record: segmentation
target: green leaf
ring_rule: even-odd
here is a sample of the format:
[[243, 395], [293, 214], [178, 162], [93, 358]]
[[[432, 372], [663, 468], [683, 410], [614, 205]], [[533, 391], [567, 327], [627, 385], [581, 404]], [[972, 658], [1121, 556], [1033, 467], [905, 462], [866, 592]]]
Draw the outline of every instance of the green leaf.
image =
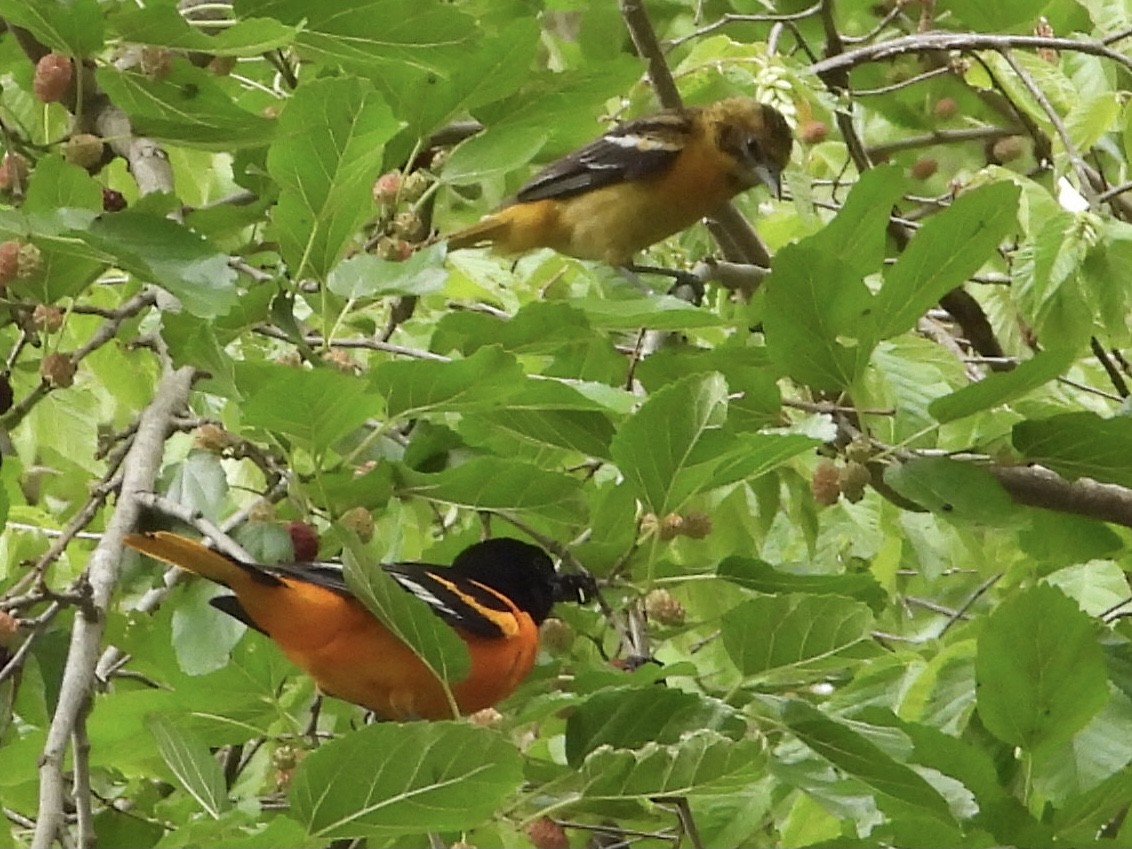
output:
[[847, 388], [862, 374], [876, 341], [875, 320], [872, 315], [873, 299], [858, 272], [839, 255], [828, 252], [817, 244], [807, 240], [782, 247], [773, 259], [771, 274], [764, 283], [766, 298], [765, 326], [768, 352], [790, 377], [815, 389], [832, 390]]
[[635, 689], [619, 688], [597, 692], [573, 710], [567, 720], [565, 751], [567, 762], [574, 767], [579, 766], [587, 756], [605, 745], [618, 749], [636, 749], [648, 743], [675, 744], [687, 733], [698, 730], [710, 730], [733, 740], [741, 739], [746, 730], [746, 724], [737, 712], [722, 702], [658, 685]]
[[688, 471], [679, 475], [673, 490], [676, 499], [680, 502], [694, 494], [760, 476], [784, 464], [792, 458], [818, 447], [823, 440], [798, 434], [737, 433], [719, 441], [715, 449], [696, 453], [690, 458]]
[[952, 817], [948, 804], [942, 795], [912, 768], [898, 761], [874, 743], [848, 726], [826, 716], [808, 703], [792, 700], [787, 704], [782, 719], [801, 741], [834, 765], [879, 793], [919, 809], [933, 817], [950, 821]]
[[912, 328], [921, 315], [934, 305], [948, 292], [960, 285], [992, 257], [999, 244], [1015, 227], [1020, 190], [1013, 182], [1003, 182], [983, 186], [963, 193], [946, 210], [928, 218], [892, 267], [886, 271], [884, 284], [875, 299], [874, 314], [879, 338], [889, 338]]
[[312, 80], [299, 87], [279, 118], [279, 134], [268, 152], [267, 170], [280, 186], [280, 197], [272, 216], [282, 253], [294, 277], [313, 276], [322, 280], [339, 261], [364, 221], [372, 215], [371, 187], [381, 168], [383, 146], [401, 127], [385, 102], [359, 80], [350, 78]]
[[318, 454], [360, 426], [377, 411], [377, 405], [368, 392], [365, 382], [356, 377], [327, 369], [313, 371], [280, 366], [258, 371], [258, 379], [251, 387], [243, 410], [244, 424], [291, 436]]
[[747, 347], [746, 342], [736, 338], [710, 349], [663, 348], [638, 363], [634, 375], [651, 393], [687, 375], [717, 371], [725, 377], [729, 391], [728, 424], [738, 431], [757, 431], [767, 427], [776, 427], [782, 423], [782, 400], [777, 371], [771, 364], [764, 347]]
[[1007, 521], [1017, 510], [1011, 497], [988, 471], [972, 464], [943, 457], [917, 458], [885, 469], [884, 480], [900, 494], [932, 511], [946, 514], [960, 520], [996, 525]]
[[52, 154], [39, 159], [29, 178], [27, 195], [21, 207], [22, 211], [30, 216], [37, 214], [49, 215], [66, 208], [102, 211], [102, 189], [99, 183], [84, 169], [66, 162], [61, 156]]
[[1067, 845], [1088, 845], [1087, 841], [1095, 840], [1096, 833], [1128, 806], [1128, 800], [1132, 795], [1132, 766], [1128, 766], [1088, 791], [1068, 800], [1065, 805], [1055, 810], [1053, 816], [1053, 825], [1059, 837], [1064, 839]]
[[992, 801], [1000, 800], [1006, 795], [995, 769], [995, 764], [986, 750], [969, 741], [952, 736], [930, 725], [904, 721], [885, 709], [877, 707], [867, 707], [855, 714], [854, 719], [877, 726], [898, 728], [914, 744], [909, 762], [935, 770], [958, 780], [975, 796], [981, 807]]
[[1122, 345], [1127, 338], [1128, 330], [1125, 319], [1129, 311], [1129, 302], [1132, 295], [1132, 225], [1116, 219], [1105, 219], [1097, 243], [1091, 247], [1082, 266], [1081, 285], [1092, 312], [1100, 321], [1108, 338], [1109, 345]]
[[1125, 573], [1116, 562], [1109, 560], [1092, 560], [1060, 569], [1046, 576], [1045, 582], [1056, 587], [1077, 603], [1080, 608], [1090, 615], [1098, 617], [1118, 606], [1129, 597], [1129, 582]]
[[386, 413], [391, 418], [413, 418], [432, 412], [462, 412], [497, 408], [519, 389], [526, 379], [522, 369], [513, 355], [493, 346], [480, 349], [465, 359], [446, 362], [415, 360], [390, 361], [380, 365], [372, 378], [372, 385], [385, 399]]
[[856, 276], [865, 277], [882, 269], [885, 256], [888, 221], [893, 206], [900, 198], [906, 187], [906, 179], [896, 165], [883, 165], [867, 170], [854, 184], [842, 208], [829, 224], [805, 241], [851, 266]]
[[733, 555], [721, 561], [716, 574], [721, 578], [744, 588], [769, 595], [780, 595], [794, 593], [814, 595], [839, 595], [866, 602], [873, 611], [880, 611], [888, 597], [872, 575], [867, 573], [849, 574], [815, 574], [809, 571], [799, 572], [787, 572], [776, 569], [765, 561]]
[[891, 208], [903, 191], [903, 182], [894, 166], [871, 169], [856, 182], [841, 210], [826, 227], [802, 241], [785, 246], [775, 256], [765, 288], [767, 295], [765, 320], [768, 352], [794, 379], [817, 388], [833, 389], [849, 387], [863, 371], [876, 341], [871, 296], [862, 279], [881, 270], [884, 255], [887, 223]]
[[158, 80], [139, 73], [120, 71], [110, 67], [101, 67], [96, 72], [97, 81], [114, 103], [128, 113], [134, 130], [163, 142], [206, 150], [225, 151], [246, 147], [261, 147], [271, 142], [277, 123], [242, 108], [222, 89], [214, 76], [185, 62], [174, 62], [169, 74]]
[[593, 328], [608, 330], [633, 330], [641, 328], [666, 331], [689, 330], [722, 326], [724, 321], [714, 312], [689, 305], [686, 301], [667, 295], [648, 296], [614, 300], [579, 298], [571, 299], [571, 306], [582, 311]]
[[1093, 219], [1086, 214], [1076, 215], [1060, 211], [1040, 222], [1020, 245], [1014, 262], [1012, 294], [1025, 319], [1042, 338], [1074, 339], [1079, 337], [1089, 322], [1088, 310], [1077, 285], [1077, 279], [1089, 252], [1087, 233]]
[[1052, 380], [1067, 370], [1075, 358], [1078, 350], [1074, 347], [1046, 349], [1007, 372], [996, 372], [975, 383], [960, 389], [949, 395], [937, 398], [928, 405], [929, 412], [941, 423], [949, 422], [1011, 401]]
[[766, 746], [758, 739], [734, 741], [709, 730], [697, 730], [686, 735], [678, 743], [667, 745], [649, 742], [633, 752], [604, 745], [589, 755], [579, 768], [585, 799], [650, 799], [657, 796], [673, 796], [734, 795], [748, 789], [766, 774]]
[[457, 831], [481, 825], [518, 789], [522, 778], [522, 763], [518, 751], [495, 732], [461, 723], [436, 722], [404, 724], [386, 723], [371, 725], [324, 744], [307, 756], [297, 768], [288, 794], [293, 814], [311, 834], [324, 839], [390, 835], [418, 834], [423, 827], [440, 831]]
[[58, 156], [46, 156], [38, 163], [29, 180], [28, 196], [23, 206], [27, 219], [12, 236], [25, 241], [30, 233], [34, 234], [33, 243], [41, 250], [42, 272], [27, 280], [17, 279], [9, 283], [10, 291], [20, 297], [50, 303], [81, 294], [111, 262], [111, 258], [80, 241], [69, 229], [89, 227], [101, 208], [101, 188], [85, 171], [65, 163]]
[[494, 126], [486, 128], [483, 132], [469, 138], [456, 147], [444, 167], [443, 177], [447, 183], [457, 185], [479, 182], [493, 175], [510, 173], [520, 164], [531, 161], [547, 143], [550, 133], [546, 128], [535, 126], [502, 127]]
[[345, 579], [351, 590], [370, 612], [419, 657], [445, 689], [455, 719], [459, 712], [448, 685], [463, 680], [470, 671], [470, 657], [466, 646], [454, 630], [439, 617], [427, 603], [408, 592], [380, 567], [354, 537], [348, 536], [343, 561]]
[[432, 501], [480, 510], [505, 510], [549, 512], [562, 517], [579, 516], [582, 508], [580, 482], [573, 477], [545, 470], [526, 463], [494, 457], [480, 457], [436, 474], [424, 474], [405, 469], [399, 471], [400, 484], [399, 494], [419, 497]]
[[1072, 739], [1066, 739], [1056, 745], [1046, 746], [1031, 759], [1031, 778], [1035, 790], [1059, 806], [1078, 794], [1089, 790], [1116, 774], [1132, 763], [1132, 741], [1123, 733], [1132, 721], [1132, 701], [1122, 692], [1113, 692], [1106, 703]]
[[351, 508], [360, 506], [372, 511], [384, 508], [392, 494], [393, 488], [393, 471], [390, 464], [380, 464], [371, 470], [363, 473], [352, 468], [344, 468], [333, 471], [323, 471], [319, 485], [327, 510], [334, 516], [345, 512]]
[[197, 450], [189, 453], [183, 462], [171, 466], [166, 472], [169, 478], [165, 486], [165, 495], [172, 500], [209, 519], [217, 520], [229, 490], [227, 479], [218, 456], [209, 452]]
[[1031, 750], [1067, 740], [1101, 709], [1109, 697], [1105, 665], [1095, 622], [1062, 592], [1046, 583], [1011, 594], [989, 615], [978, 638], [976, 669], [979, 715], [987, 729], [1004, 742]]
[[714, 374], [694, 375], [670, 385], [652, 395], [634, 416], [624, 423], [613, 440], [611, 448], [614, 461], [648, 507], [656, 516], [663, 516], [678, 509], [695, 488], [679, 485], [677, 477], [691, 473], [689, 463], [714, 430], [717, 436], [726, 416], [727, 386], [721, 375]]
[[205, 239], [182, 225], [163, 217], [127, 210], [110, 215], [103, 215], [94, 220], [87, 231], [75, 233], [84, 243], [113, 258], [115, 264], [143, 280], [165, 288], [177, 297], [187, 311], [199, 317], [210, 318], [225, 314], [236, 303], [235, 272], [229, 267], [227, 254], [218, 251]]
[[1035, 20], [1049, 4], [1048, 0], [1002, 0], [992, 3], [980, 2], [980, 0], [952, 0], [949, 8], [959, 22], [972, 30], [982, 32], [1008, 31], [1022, 29], [1028, 32]]
[[222, 589], [209, 581], [196, 581], [189, 583], [172, 615], [172, 642], [180, 670], [189, 675], [202, 675], [222, 669], [228, 662], [231, 650], [247, 630], [245, 626], [233, 618], [218, 611], [208, 603], [211, 598], [223, 593]]
[[332, 292], [342, 297], [356, 299], [394, 295], [409, 295], [418, 296], [441, 290], [447, 277], [443, 264], [443, 248], [438, 245], [417, 252], [403, 262], [384, 260], [371, 254], [361, 253], [343, 260], [330, 272], [327, 285]]
[[471, 443], [495, 445], [501, 455], [512, 450], [516, 440], [539, 447], [548, 445], [578, 452], [590, 457], [609, 459], [611, 442], [615, 431], [614, 424], [599, 405], [568, 385], [559, 381], [525, 379], [517, 392], [508, 396], [504, 407], [485, 411], [462, 419], [459, 430]]
[[238, 0], [236, 7], [239, 16], [272, 18], [293, 26], [305, 25], [298, 39], [304, 55], [333, 64], [340, 63], [362, 73], [378, 75], [398, 72], [403, 66], [416, 67], [445, 75], [459, 71], [460, 63], [474, 47], [479, 32], [471, 16], [439, 0], [363, 0], [359, 2], [327, 2], [312, 4], [304, 0]]
[[38, 40], [49, 47], [71, 56], [81, 58], [103, 46], [105, 36], [102, 11], [97, 0], [0, 0], [0, 15], [8, 25], [26, 29]]
[[152, 714], [145, 723], [156, 741], [160, 754], [182, 788], [194, 798], [205, 812], [217, 819], [229, 806], [224, 775], [219, 763], [212, 755], [207, 745], [193, 733], [167, 717]]
[[124, 8], [115, 15], [113, 22], [118, 35], [124, 41], [185, 51], [196, 51], [215, 56], [257, 56], [266, 52], [286, 47], [295, 39], [298, 29], [268, 18], [238, 20], [209, 36], [192, 26], [172, 5], [152, 5], [139, 8]]
[[844, 597], [790, 594], [756, 598], [733, 607], [723, 616], [721, 625], [724, 646], [730, 658], [744, 676], [755, 676], [786, 667], [804, 667], [835, 656], [852, 645], [868, 638], [873, 626], [873, 616], [867, 605]]
[[1089, 150], [1107, 134], [1115, 129], [1120, 116], [1121, 98], [1113, 91], [1103, 91], [1087, 94], [1079, 99], [1065, 118], [1065, 123], [1070, 139], [1080, 151]]
[[1122, 138], [1124, 155], [1128, 159], [1132, 159], [1132, 103], [1126, 103], [1124, 107], [1124, 122]]
[[1059, 415], [1044, 419], [1023, 421], [1014, 426], [1012, 434], [1013, 445], [1027, 461], [1044, 465], [1072, 480], [1082, 477], [1132, 487], [1132, 419], [1124, 417], [1104, 419], [1092, 412], [1080, 412]]

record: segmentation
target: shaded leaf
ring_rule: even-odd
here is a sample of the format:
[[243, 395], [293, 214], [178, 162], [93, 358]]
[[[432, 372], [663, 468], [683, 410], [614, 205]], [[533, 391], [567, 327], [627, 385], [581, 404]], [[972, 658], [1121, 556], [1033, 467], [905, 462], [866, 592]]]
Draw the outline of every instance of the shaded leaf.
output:
[[871, 574], [814, 574], [810, 572], [789, 572], [780, 570], [765, 561], [745, 557], [731, 556], [722, 561], [716, 571], [719, 577], [750, 590], [770, 595], [797, 593], [813, 595], [840, 595], [866, 602], [873, 611], [879, 611], [884, 605], [887, 597], [883, 589]]
[[615, 431], [614, 425], [601, 406], [567, 384], [552, 380], [525, 379], [517, 392], [507, 397], [505, 408], [487, 411], [463, 421], [459, 429], [473, 444], [482, 441], [496, 445], [500, 453], [509, 452], [515, 440], [525, 441], [538, 446], [547, 445], [579, 452], [587, 456], [609, 459], [610, 444]]
[[0, 15], [9, 26], [17, 26], [26, 29], [41, 43], [71, 56], [82, 57], [102, 47], [105, 35], [102, 11], [97, 0], [71, 0], [67, 3], [60, 0], [0, 0]]
[[117, 33], [123, 40], [148, 45], [157, 45], [180, 50], [200, 52], [215, 56], [254, 56], [289, 45], [295, 38], [298, 28], [284, 25], [278, 21], [268, 18], [238, 20], [214, 33], [207, 35], [191, 25], [172, 5], [152, 5], [138, 8], [123, 8], [114, 18], [114, 26]]
[[854, 184], [842, 208], [827, 226], [806, 240], [807, 244], [820, 248], [827, 253], [837, 257], [862, 278], [881, 270], [885, 256], [888, 221], [893, 206], [900, 198], [905, 188], [906, 178], [896, 165], [880, 165], [864, 172]]
[[972, 464], [943, 457], [926, 457], [887, 467], [883, 479], [900, 494], [930, 510], [952, 516], [959, 520], [996, 524], [1004, 521], [1018, 510], [1012, 498], [989, 472]]
[[471, 16], [437, 0], [366, 0], [354, 3], [309, 3], [304, 0], [238, 0], [236, 7], [239, 16], [271, 18], [293, 26], [304, 25], [298, 40], [305, 54], [329, 62], [338, 62], [366, 73], [396, 73], [402, 66], [417, 67], [446, 75], [459, 68], [459, 63], [474, 44], [477, 31]]
[[648, 743], [675, 745], [685, 733], [703, 729], [710, 730], [734, 740], [743, 736], [747, 726], [739, 714], [723, 702], [698, 695], [656, 685], [637, 689], [619, 688], [598, 692], [574, 709], [567, 720], [565, 752], [568, 763], [576, 768], [591, 753], [603, 746], [609, 746], [615, 749], [636, 749]]
[[245, 147], [261, 147], [271, 142], [277, 123], [242, 108], [220, 87], [215, 78], [206, 71], [185, 62], [175, 62], [166, 77], [155, 79], [137, 72], [116, 70], [112, 67], [100, 67], [95, 73], [98, 84], [129, 117], [135, 131], [165, 142], [208, 150], [224, 151]]
[[358, 254], [342, 261], [329, 273], [328, 288], [337, 295], [354, 299], [392, 295], [424, 295], [441, 289], [447, 276], [443, 266], [443, 247], [435, 246], [416, 252], [403, 262], [389, 261], [367, 253]]
[[875, 322], [871, 315], [873, 299], [858, 272], [841, 258], [806, 240], [784, 246], [774, 257], [771, 276], [765, 281], [766, 303], [765, 324], [768, 350], [775, 361], [794, 379], [817, 389], [834, 390], [850, 387], [862, 373], [876, 341]]
[[577, 298], [571, 300], [571, 306], [582, 311], [593, 328], [609, 330], [632, 330], [640, 328], [659, 330], [687, 330], [719, 326], [724, 323], [717, 314], [688, 304], [686, 301], [666, 295], [618, 300], [604, 300]]
[[807, 703], [794, 700], [788, 703], [783, 713], [783, 721], [805, 744], [834, 765], [878, 792], [921, 810], [932, 817], [951, 821], [950, 807], [944, 797], [913, 769], [895, 759], [874, 743], [844, 724], [828, 717]]
[[621, 426], [611, 445], [614, 460], [651, 511], [659, 516], [675, 511], [697, 486], [678, 486], [678, 478], [693, 472], [689, 464], [694, 456], [700, 463], [717, 459], [730, 447], [720, 430], [726, 416], [727, 386], [719, 374], [689, 376], [651, 395], [634, 416]]
[[795, 379], [816, 387], [831, 389], [848, 387], [860, 375], [876, 342], [873, 299], [862, 280], [882, 268], [889, 211], [902, 193], [903, 183], [895, 167], [881, 167], [865, 172], [853, 187], [843, 207], [828, 226], [802, 241], [785, 246], [774, 257], [771, 277], [765, 282], [767, 347], [773, 359]]
[[1014, 426], [1012, 434], [1013, 445], [1027, 461], [1041, 464], [1072, 480], [1082, 477], [1132, 487], [1132, 419], [1123, 417], [1105, 419], [1092, 412], [1073, 412], [1050, 417], [1023, 421]]
[[229, 490], [228, 482], [219, 457], [211, 452], [197, 450], [191, 452], [184, 460], [166, 470], [167, 480], [164, 487], [166, 496], [175, 502], [189, 508], [194, 512], [214, 520], [219, 519], [219, 514]]

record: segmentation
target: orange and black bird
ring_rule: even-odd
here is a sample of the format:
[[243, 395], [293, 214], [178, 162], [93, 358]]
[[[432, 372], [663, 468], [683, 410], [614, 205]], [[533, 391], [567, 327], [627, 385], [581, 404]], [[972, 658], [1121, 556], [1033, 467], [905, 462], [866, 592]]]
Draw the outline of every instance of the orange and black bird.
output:
[[[234, 591], [211, 601], [214, 606], [274, 640], [290, 660], [312, 677], [324, 693], [369, 708], [384, 719], [451, 719], [451, 709], [442, 685], [406, 644], [388, 630], [348, 589], [340, 565], [325, 563], [268, 566], [234, 560], [186, 537], [167, 532], [126, 535], [126, 544], [152, 557], [203, 576]], [[495, 538], [467, 546], [448, 568], [415, 562], [383, 565], [383, 569], [403, 588], [421, 599], [464, 640], [470, 656], [470, 673], [449, 687], [461, 713], [470, 713], [495, 704], [510, 694], [531, 670], [538, 650], [538, 628], [558, 601], [585, 602], [594, 591], [593, 578], [580, 574], [558, 574], [546, 552], [533, 545], [510, 538]]]
[[737, 194], [762, 183], [779, 195], [781, 174], [789, 159], [793, 138], [786, 120], [776, 109], [749, 98], [730, 98], [705, 106], [667, 110], [620, 124], [592, 142], [553, 163], [524, 185], [511, 203], [447, 238], [449, 249], [491, 245], [503, 253], [515, 254], [542, 247], [582, 259], [603, 261], [615, 266], [628, 266], [634, 254], [711, 214]]

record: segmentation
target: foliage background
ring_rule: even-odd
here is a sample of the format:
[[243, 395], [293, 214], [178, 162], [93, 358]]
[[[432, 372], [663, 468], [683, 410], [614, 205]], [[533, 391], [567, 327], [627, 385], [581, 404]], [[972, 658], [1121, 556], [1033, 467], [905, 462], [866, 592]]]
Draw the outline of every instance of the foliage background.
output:
[[[3, 289], [3, 488], [0, 780], [4, 845], [161, 846], [612, 845], [622, 838], [641, 846], [1130, 846], [1132, 679], [1125, 544], [1132, 521], [1132, 422], [1127, 416], [1131, 238], [1128, 0], [661, 2], [422, 0], [197, 3], [0, 0], [0, 130], [6, 150], [30, 162], [26, 180], [9, 167], [0, 232], [39, 251]], [[212, 612], [200, 582], [180, 587], [121, 550], [144, 507], [208, 530], [220, 524], [257, 558], [290, 557], [287, 521], [317, 525], [324, 556], [341, 551], [344, 526], [371, 538], [368, 557], [443, 562], [487, 531], [534, 539], [602, 579], [604, 606], [562, 610], [533, 675], [497, 712], [472, 722], [363, 725], [361, 711], [329, 699], [312, 721], [312, 689], [269, 644]], [[708, 283], [703, 304], [632, 286], [612, 270], [543, 252], [512, 260], [417, 243], [476, 220], [544, 163], [623, 119], [672, 102], [677, 92], [690, 104], [750, 93], [783, 109], [799, 132], [783, 200], [751, 192], [708, 231], [699, 226], [651, 250], [649, 262], [692, 269]], [[33, 95], [35, 62], [49, 50], [81, 60], [62, 100], [44, 105]], [[375, 206], [370, 188], [381, 173], [405, 169], [416, 187]], [[62, 155], [78, 132], [102, 137], [102, 158], [84, 169]]]

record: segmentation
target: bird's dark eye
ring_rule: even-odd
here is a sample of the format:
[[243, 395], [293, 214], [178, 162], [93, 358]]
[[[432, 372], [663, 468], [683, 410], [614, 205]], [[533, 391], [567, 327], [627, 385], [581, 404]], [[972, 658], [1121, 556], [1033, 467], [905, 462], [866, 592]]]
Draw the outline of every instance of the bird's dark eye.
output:
[[760, 160], [763, 158], [761, 146], [758, 140], [750, 137], [746, 142], [746, 151], [751, 158]]

